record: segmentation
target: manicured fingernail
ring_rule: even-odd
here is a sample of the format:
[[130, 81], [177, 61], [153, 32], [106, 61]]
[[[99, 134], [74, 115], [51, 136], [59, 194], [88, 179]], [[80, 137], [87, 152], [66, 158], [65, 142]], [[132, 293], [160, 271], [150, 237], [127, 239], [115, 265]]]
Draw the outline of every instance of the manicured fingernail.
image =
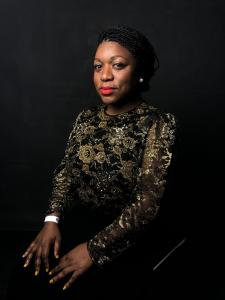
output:
[[49, 272], [49, 268], [47, 268], [44, 270], [48, 273]]
[[63, 288], [63, 290], [66, 290], [67, 288], [66, 284]]
[[28, 263], [25, 263], [23, 267], [26, 268], [28, 265]]
[[58, 253], [56, 256], [55, 254], [55, 258], [58, 259], [59, 257]]
[[51, 270], [49, 273], [50, 277], [52, 274]]
[[39, 273], [40, 272], [36, 270], [34, 276], [37, 276]]
[[49, 282], [51, 285], [53, 283], [53, 279], [52, 278]]

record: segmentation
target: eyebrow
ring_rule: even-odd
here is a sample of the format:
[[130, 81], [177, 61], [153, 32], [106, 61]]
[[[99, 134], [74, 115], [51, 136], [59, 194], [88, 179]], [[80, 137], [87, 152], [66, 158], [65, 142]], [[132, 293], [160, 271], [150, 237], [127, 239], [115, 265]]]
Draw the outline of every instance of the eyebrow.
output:
[[[116, 58], [120, 58], [127, 59], [125, 57], [118, 55], [114, 55], [116, 56], [112, 56], [110, 59], [110, 61], [112, 61]], [[101, 59], [95, 57], [94, 60], [102, 61], [101, 60]]]

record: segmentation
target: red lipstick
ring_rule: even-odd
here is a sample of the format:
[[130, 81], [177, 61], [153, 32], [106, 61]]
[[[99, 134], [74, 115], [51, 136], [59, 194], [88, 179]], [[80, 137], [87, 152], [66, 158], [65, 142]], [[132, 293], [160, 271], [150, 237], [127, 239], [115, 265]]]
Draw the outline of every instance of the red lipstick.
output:
[[113, 93], [113, 89], [115, 88], [109, 87], [102, 87], [100, 88], [101, 94], [105, 95], [109, 95]]

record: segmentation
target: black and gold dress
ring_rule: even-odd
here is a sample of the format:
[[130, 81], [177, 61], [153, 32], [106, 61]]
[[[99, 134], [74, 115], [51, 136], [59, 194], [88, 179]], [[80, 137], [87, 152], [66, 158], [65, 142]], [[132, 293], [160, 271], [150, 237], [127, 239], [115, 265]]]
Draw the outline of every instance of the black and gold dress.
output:
[[63, 216], [73, 207], [74, 230], [70, 230], [70, 239], [78, 237], [77, 241], [87, 241], [89, 253], [95, 264], [100, 269], [107, 269], [107, 265], [112, 265], [122, 261], [126, 261], [126, 253], [131, 253], [140, 239], [144, 237], [144, 244], [148, 244], [146, 232], [157, 215], [160, 206], [160, 202], [167, 184], [167, 177], [173, 154], [176, 132], [176, 124], [175, 117], [169, 113], [162, 113], [156, 108], [144, 101], [133, 109], [115, 116], [108, 116], [105, 111], [105, 105], [101, 104], [87, 109], [81, 112], [76, 119], [66, 147], [65, 155], [62, 161], [55, 171], [54, 175], [52, 195], [50, 199], [48, 212], [58, 212]]

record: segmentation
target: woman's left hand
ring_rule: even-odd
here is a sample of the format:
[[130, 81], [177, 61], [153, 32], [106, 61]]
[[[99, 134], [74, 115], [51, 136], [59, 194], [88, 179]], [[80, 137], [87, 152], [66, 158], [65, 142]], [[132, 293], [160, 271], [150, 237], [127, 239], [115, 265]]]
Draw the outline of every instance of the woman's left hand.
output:
[[87, 247], [87, 242], [80, 244], [67, 253], [66, 255], [61, 258], [57, 266], [49, 272], [49, 276], [53, 276], [50, 282], [52, 284], [58, 281], [66, 276], [71, 273], [72, 273], [71, 277], [70, 278], [65, 284], [63, 288], [64, 290], [70, 287], [73, 282], [81, 275], [85, 272], [92, 266], [93, 262], [88, 252]]

